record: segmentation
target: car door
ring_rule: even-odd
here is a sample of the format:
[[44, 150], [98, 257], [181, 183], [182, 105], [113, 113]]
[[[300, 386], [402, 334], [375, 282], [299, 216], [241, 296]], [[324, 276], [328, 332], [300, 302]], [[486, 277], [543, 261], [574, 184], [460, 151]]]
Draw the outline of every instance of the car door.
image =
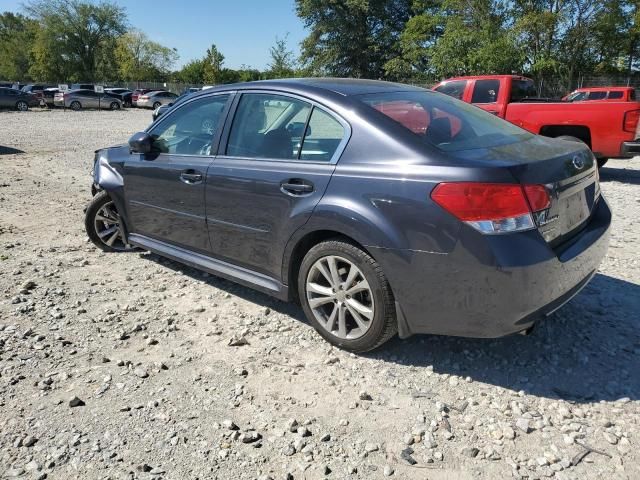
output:
[[307, 221], [326, 189], [340, 154], [348, 141], [350, 129], [345, 121], [309, 100], [281, 93], [252, 91], [243, 93], [235, 102], [233, 119], [225, 129], [225, 144], [207, 172], [206, 193], [206, 212], [212, 251], [218, 258], [279, 279], [284, 246], [293, 233]]
[[0, 107], [5, 108], [9, 107], [10, 106], [9, 101], [10, 98], [8, 94], [8, 89], [4, 88], [0, 88]]
[[144, 155], [131, 154], [124, 167], [124, 179], [125, 199], [131, 232], [182, 247], [206, 253], [210, 252], [205, 213], [204, 194], [205, 176], [216, 149], [231, 93], [224, 93], [195, 98], [163, 117], [149, 129], [152, 140], [152, 153]]
[[500, 115], [500, 109], [499, 96], [501, 92], [500, 89], [500, 79], [479, 79], [474, 81], [473, 92], [471, 98], [471, 103], [484, 110], [495, 115]]

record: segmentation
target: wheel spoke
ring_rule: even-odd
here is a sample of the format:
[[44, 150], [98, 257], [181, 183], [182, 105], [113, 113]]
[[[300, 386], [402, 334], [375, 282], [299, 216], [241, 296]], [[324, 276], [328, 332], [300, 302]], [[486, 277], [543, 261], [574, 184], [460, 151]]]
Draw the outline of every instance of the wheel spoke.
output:
[[327, 262], [330, 270], [331, 276], [331, 283], [334, 288], [338, 288], [341, 284], [340, 277], [338, 272], [336, 259], [333, 255], [327, 258]]
[[359, 292], [364, 291], [369, 291], [370, 289], [369, 285], [367, 281], [363, 279], [363, 280], [359, 282], [355, 285], [347, 290], [346, 293], [350, 295], [353, 295]]
[[345, 309], [344, 305], [340, 305], [338, 308], [339, 312], [338, 319], [338, 336], [342, 338], [346, 338], [347, 334], [346, 327], [346, 320]]
[[115, 232], [117, 233], [118, 231], [118, 227], [116, 226], [112, 226], [100, 232], [97, 232], [99, 237], [103, 240], [106, 236], [110, 235]]
[[121, 235], [120, 234], [119, 230], [116, 230], [116, 231], [106, 242], [107, 245], [112, 246], [117, 238]]
[[320, 297], [309, 299], [309, 306], [313, 309], [315, 309], [322, 305], [324, 305], [328, 303], [333, 302], [333, 298], [322, 296], [324, 297]]
[[359, 273], [359, 270], [353, 265], [349, 265], [349, 269], [350, 269], [346, 279], [343, 285], [343, 288], [348, 291], [348, 290]]
[[330, 332], [332, 331], [334, 326], [336, 317], [338, 313], [339, 308], [337, 304], [334, 304], [333, 309], [327, 320], [326, 324], [325, 325], [326, 330]]
[[318, 261], [315, 266], [318, 271], [322, 274], [330, 285], [332, 285], [332, 280], [330, 272], [328, 271], [322, 262], [323, 261]]
[[369, 322], [363, 319], [361, 315], [348, 303], [346, 303], [346, 305], [353, 318], [356, 322], [362, 333], [363, 332], [367, 330], [369, 326]]
[[111, 224], [116, 224], [120, 221], [118, 219], [114, 219], [107, 216], [102, 215], [98, 214], [97, 216], [96, 214], [96, 220]]
[[307, 284], [307, 290], [312, 293], [314, 293], [325, 296], [334, 297], [334, 293], [331, 288], [332, 287], [323, 286], [319, 284], [311, 282]]
[[360, 314], [367, 318], [370, 321], [373, 317], [373, 310], [370, 308], [364, 305], [358, 301], [352, 298], [351, 298], [346, 301], [350, 308], [352, 308]]

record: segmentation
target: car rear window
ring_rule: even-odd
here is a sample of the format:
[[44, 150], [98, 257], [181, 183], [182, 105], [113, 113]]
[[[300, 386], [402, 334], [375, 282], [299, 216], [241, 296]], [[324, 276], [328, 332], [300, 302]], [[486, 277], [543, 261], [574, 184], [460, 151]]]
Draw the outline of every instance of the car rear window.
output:
[[411, 91], [389, 92], [362, 95], [358, 97], [362, 102], [401, 125], [427, 143], [444, 151], [457, 151], [493, 147], [517, 142], [530, 138], [532, 134], [481, 109], [450, 97], [425, 90], [426, 91]]
[[510, 101], [515, 102], [521, 101], [528, 98], [533, 98], [537, 97], [537, 91], [535, 85], [533, 81], [529, 79], [513, 79], [512, 83]]

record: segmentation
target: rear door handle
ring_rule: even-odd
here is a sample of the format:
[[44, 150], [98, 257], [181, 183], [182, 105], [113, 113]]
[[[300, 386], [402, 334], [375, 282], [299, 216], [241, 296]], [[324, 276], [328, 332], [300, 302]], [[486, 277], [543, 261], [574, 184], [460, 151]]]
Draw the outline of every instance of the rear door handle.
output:
[[182, 172], [180, 176], [181, 181], [188, 184], [198, 184], [202, 182], [203, 178], [203, 174], [192, 169], [190, 169]]
[[300, 196], [309, 194], [313, 192], [314, 188], [313, 184], [304, 180], [298, 179], [291, 179], [281, 184], [281, 191], [288, 195]]

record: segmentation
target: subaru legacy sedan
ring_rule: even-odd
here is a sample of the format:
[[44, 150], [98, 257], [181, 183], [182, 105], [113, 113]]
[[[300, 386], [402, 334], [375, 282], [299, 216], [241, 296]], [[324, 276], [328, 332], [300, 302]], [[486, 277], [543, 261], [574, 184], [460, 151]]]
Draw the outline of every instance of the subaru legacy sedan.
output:
[[330, 343], [355, 353], [374, 349], [398, 333], [401, 338], [420, 333], [481, 337], [496, 337], [527, 330], [576, 295], [595, 274], [608, 246], [611, 212], [600, 190], [595, 159], [585, 144], [536, 136], [480, 109], [436, 92], [394, 83], [345, 79], [297, 79], [226, 85], [199, 92], [176, 105], [144, 131], [134, 134], [126, 145], [98, 150], [95, 157], [93, 199], [86, 211], [87, 236], [101, 249], [112, 253], [138, 247], [283, 299], [299, 301], [313, 327]]

